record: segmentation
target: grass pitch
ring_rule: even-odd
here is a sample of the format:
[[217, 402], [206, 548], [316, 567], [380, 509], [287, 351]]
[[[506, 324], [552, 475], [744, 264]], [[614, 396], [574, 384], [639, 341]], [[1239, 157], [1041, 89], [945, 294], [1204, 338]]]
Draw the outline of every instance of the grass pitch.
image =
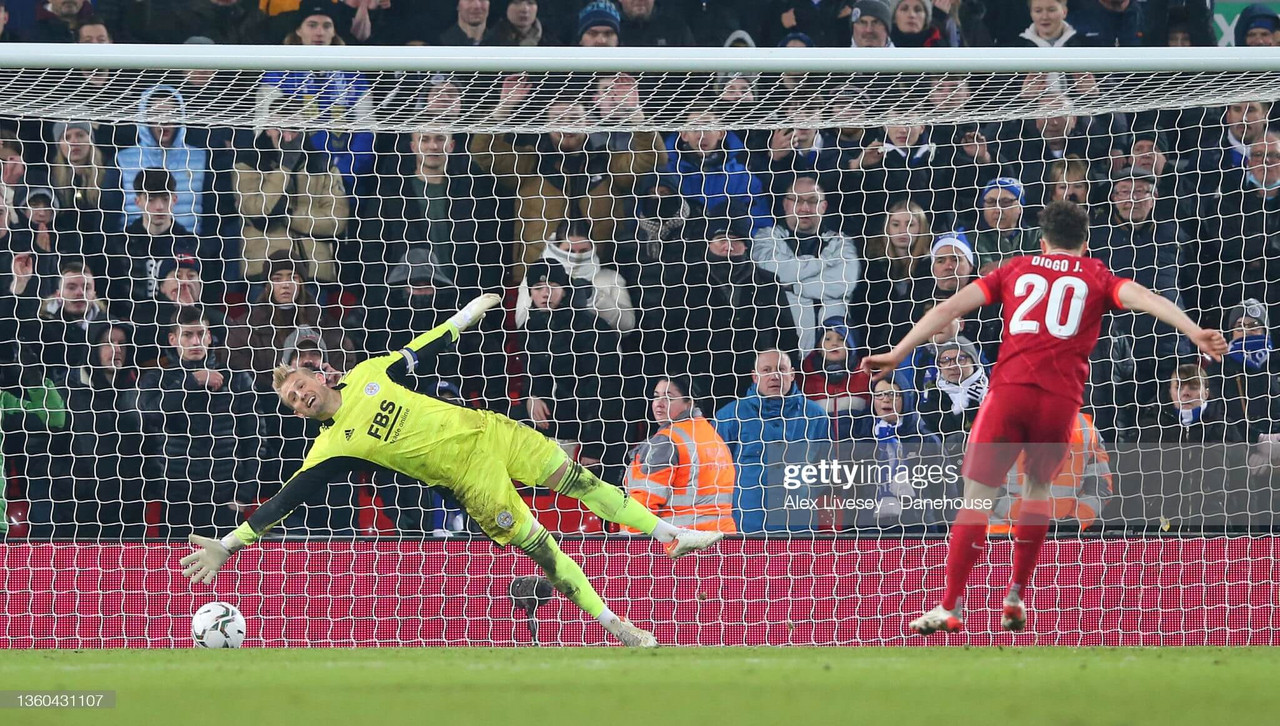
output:
[[1280, 649], [1270, 648], [988, 648], [669, 648], [644, 652], [617, 648], [405, 649], [305, 649], [54, 651], [0, 651], [0, 690], [111, 689], [117, 692], [117, 707], [106, 710], [0, 710], [0, 724], [178, 724], [283, 724], [355, 726], [389, 724], [600, 724], [703, 724], [707, 726], [841, 724], [983, 724], [1054, 725], [1276, 723], [1280, 720]]

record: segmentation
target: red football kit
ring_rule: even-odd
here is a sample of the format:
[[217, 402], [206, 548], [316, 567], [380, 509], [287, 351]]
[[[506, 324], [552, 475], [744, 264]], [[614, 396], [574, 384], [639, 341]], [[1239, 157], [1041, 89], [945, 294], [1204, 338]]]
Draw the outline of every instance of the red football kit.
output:
[[1096, 345], [1105, 313], [1123, 307], [1117, 298], [1120, 287], [1129, 280], [1113, 275], [1099, 259], [1065, 254], [1020, 256], [974, 282], [984, 293], [987, 304], [1001, 303], [1004, 332], [988, 390], [972, 428], [962, 474], [991, 488], [1002, 486], [1018, 455], [1025, 452], [1028, 477], [1047, 483], [1056, 476], [1068, 450], [1072, 426], [1083, 401], [1083, 392], [1089, 372], [1089, 357]]

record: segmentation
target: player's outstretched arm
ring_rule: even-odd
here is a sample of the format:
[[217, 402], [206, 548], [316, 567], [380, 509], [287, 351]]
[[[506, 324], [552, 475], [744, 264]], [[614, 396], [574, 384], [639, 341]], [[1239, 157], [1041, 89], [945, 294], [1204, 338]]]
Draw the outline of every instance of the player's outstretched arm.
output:
[[254, 543], [272, 527], [282, 520], [299, 505], [326, 487], [329, 482], [350, 472], [361, 462], [345, 457], [333, 457], [296, 472], [277, 494], [264, 503], [238, 528], [220, 540], [191, 534], [188, 541], [198, 549], [180, 560], [184, 576], [190, 578], [192, 583], [212, 583], [221, 568], [235, 552]]
[[462, 332], [475, 325], [487, 311], [501, 304], [501, 296], [491, 293], [486, 293], [472, 300], [444, 323], [417, 336], [398, 352], [403, 356], [387, 368], [387, 375], [394, 381], [405, 384], [409, 375], [431, 356], [439, 353], [458, 340]]
[[1206, 355], [1219, 362], [1229, 347], [1223, 335], [1217, 330], [1203, 329], [1171, 301], [1140, 284], [1132, 281], [1126, 281], [1116, 293], [1117, 299], [1126, 310], [1147, 313], [1174, 327], [1186, 335]]
[[948, 299], [928, 311], [890, 352], [866, 357], [861, 362], [862, 369], [872, 375], [873, 380], [879, 380], [892, 371], [913, 351], [954, 320], [964, 316], [987, 303], [986, 291], [979, 284], [969, 284]]
[[486, 293], [472, 300], [442, 324], [415, 337], [404, 349], [416, 353], [435, 353], [444, 349], [451, 343], [456, 341], [460, 333], [474, 326], [488, 310], [500, 305], [502, 297], [493, 293]]

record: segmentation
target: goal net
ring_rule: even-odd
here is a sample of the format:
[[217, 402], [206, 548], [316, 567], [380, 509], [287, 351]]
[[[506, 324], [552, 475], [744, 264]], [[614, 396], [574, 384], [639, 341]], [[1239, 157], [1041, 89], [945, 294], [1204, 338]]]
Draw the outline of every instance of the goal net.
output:
[[[715, 552], [671, 564], [652, 541], [604, 522], [577, 501], [519, 481], [512, 483], [613, 608], [672, 644], [903, 644], [907, 617], [929, 607], [942, 591], [945, 535], [963, 489], [958, 466], [1001, 348], [1001, 310], [990, 305], [943, 331], [874, 386], [858, 363], [889, 348], [930, 308], [1015, 256], [1040, 252], [1039, 214], [1051, 200], [1070, 199], [1089, 212], [1089, 252], [1226, 335], [1232, 349], [1222, 361], [1203, 359], [1179, 332], [1130, 313], [1110, 314], [1095, 352], [1070, 454], [1052, 487], [1054, 524], [1030, 593], [1036, 634], [994, 635], [1020, 503], [1022, 464], [1013, 466], [994, 506], [991, 544], [970, 588], [971, 634], [945, 636], [951, 644], [1273, 644], [1280, 388], [1271, 336], [1280, 286], [1280, 56], [1203, 50], [1015, 52], [677, 51], [513, 49], [501, 59], [462, 49], [271, 49], [229, 60], [209, 46], [81, 48], [0, 56], [0, 398], [4, 403], [4, 542], [0, 544], [0, 647], [186, 646], [189, 613], [212, 599], [239, 605], [253, 645], [514, 645], [532, 640], [508, 587], [537, 568], [514, 549], [496, 550], [446, 486], [356, 462], [253, 547], [235, 556], [213, 587], [186, 583], [177, 564], [190, 533], [225, 536], [297, 472], [321, 424], [291, 415], [271, 387], [280, 364], [322, 372], [330, 386], [361, 360], [399, 350], [482, 292], [500, 293], [504, 304], [444, 353], [423, 357], [411, 383], [421, 394], [525, 421], [603, 479], [677, 525], [734, 532]], [[542, 643], [603, 644], [600, 627], [558, 596], [538, 611]], [[389, 440], [396, 424], [389, 415], [344, 435]], [[442, 444], [431, 456], [471, 456]]]

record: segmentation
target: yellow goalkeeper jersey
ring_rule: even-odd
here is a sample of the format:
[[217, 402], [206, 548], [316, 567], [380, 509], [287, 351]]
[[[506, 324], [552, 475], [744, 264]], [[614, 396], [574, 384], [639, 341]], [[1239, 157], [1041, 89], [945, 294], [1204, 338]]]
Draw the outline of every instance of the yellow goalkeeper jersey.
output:
[[342, 405], [332, 419], [324, 423], [300, 469], [301, 473], [330, 459], [351, 457], [404, 473], [423, 481], [446, 484], [457, 481], [463, 472], [475, 441], [483, 430], [483, 421], [478, 411], [446, 402], [410, 389], [388, 374], [388, 370], [404, 361], [403, 354], [398, 353], [370, 359], [354, 367], [337, 386], [343, 395]]
[[485, 430], [487, 420], [481, 411], [455, 405], [411, 389], [408, 384], [421, 356], [441, 351], [460, 336], [454, 323], [446, 323], [418, 337], [401, 351], [369, 359], [352, 368], [334, 388], [342, 392], [342, 403], [332, 419], [325, 421], [298, 471], [287, 482], [281, 492], [262, 505], [235, 533], [249, 545], [314, 492], [353, 470], [383, 468], [405, 474], [422, 481], [454, 488], [461, 484], [476, 445]]

